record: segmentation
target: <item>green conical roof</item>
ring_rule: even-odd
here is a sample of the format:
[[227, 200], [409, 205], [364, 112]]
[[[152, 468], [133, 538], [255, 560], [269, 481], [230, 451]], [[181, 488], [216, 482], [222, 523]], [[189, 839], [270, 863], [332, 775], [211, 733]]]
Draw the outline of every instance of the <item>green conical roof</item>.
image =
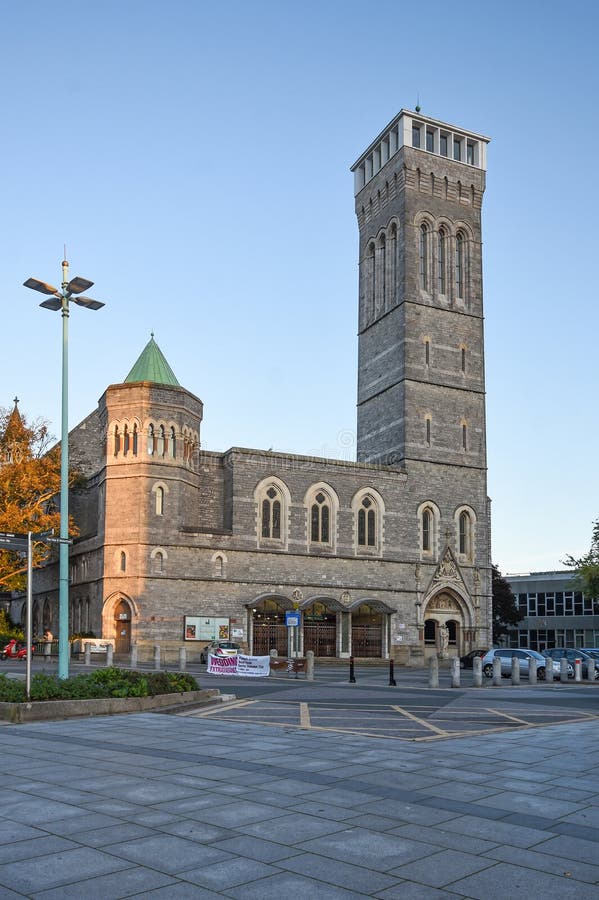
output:
[[146, 381], [164, 385], [180, 386], [169, 364], [155, 341], [152, 333], [150, 340], [147, 344], [125, 379], [123, 383], [141, 382]]

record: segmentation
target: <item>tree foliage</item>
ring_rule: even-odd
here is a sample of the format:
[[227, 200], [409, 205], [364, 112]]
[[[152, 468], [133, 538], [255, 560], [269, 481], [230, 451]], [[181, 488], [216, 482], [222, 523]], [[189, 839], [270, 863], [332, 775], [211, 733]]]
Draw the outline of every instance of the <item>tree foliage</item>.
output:
[[564, 565], [576, 569], [573, 579], [574, 586], [588, 597], [599, 601], [599, 519], [594, 522], [590, 549], [585, 555], [578, 559], [570, 555], [564, 560]]
[[[32, 531], [37, 533], [53, 529], [58, 533], [60, 525], [60, 514], [53, 501], [60, 490], [60, 445], [48, 449], [52, 440], [46, 422], [39, 419], [28, 423], [15, 406], [12, 410], [0, 409], [0, 532], [21, 533]], [[18, 590], [24, 588], [27, 564], [22, 554], [0, 548], [0, 588], [7, 590]], [[51, 551], [49, 545], [35, 541], [33, 548], [33, 566], [39, 566], [47, 560]], [[77, 534], [75, 526], [70, 521], [69, 534]]]
[[510, 626], [515, 626], [522, 620], [523, 616], [517, 608], [515, 596], [509, 584], [502, 575], [498, 567], [493, 564], [492, 569], [492, 636], [493, 644], [497, 644], [502, 636], [506, 634]]

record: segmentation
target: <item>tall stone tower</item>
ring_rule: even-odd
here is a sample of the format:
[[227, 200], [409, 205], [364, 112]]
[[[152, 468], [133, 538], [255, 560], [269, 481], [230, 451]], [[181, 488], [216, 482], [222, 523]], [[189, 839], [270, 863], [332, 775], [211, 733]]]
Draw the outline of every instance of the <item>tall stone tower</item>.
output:
[[486, 467], [481, 249], [481, 207], [485, 181], [487, 137], [403, 109], [354, 163], [356, 206], [360, 237], [358, 421], [358, 460], [386, 464], [437, 463], [481, 473], [483, 480]]

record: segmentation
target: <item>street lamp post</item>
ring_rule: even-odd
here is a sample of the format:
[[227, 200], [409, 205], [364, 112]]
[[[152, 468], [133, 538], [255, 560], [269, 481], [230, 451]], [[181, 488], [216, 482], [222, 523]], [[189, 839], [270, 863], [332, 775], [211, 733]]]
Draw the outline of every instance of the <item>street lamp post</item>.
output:
[[105, 304], [82, 295], [94, 283], [78, 276], [69, 280], [69, 265], [66, 257], [62, 262], [62, 283], [60, 289], [31, 277], [23, 285], [51, 297], [39, 305], [54, 311], [62, 310], [62, 384], [61, 429], [60, 496], [59, 578], [59, 644], [58, 677], [65, 680], [69, 673], [69, 643], [68, 639], [69, 609], [69, 569], [68, 547], [69, 543], [68, 528], [68, 483], [69, 477], [68, 468], [69, 462], [68, 439], [68, 322], [70, 301], [92, 310], [100, 309]]

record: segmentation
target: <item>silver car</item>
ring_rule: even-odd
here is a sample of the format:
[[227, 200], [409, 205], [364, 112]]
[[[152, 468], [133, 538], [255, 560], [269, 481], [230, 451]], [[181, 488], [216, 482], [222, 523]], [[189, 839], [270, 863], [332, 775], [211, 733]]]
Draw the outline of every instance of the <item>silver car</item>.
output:
[[[501, 675], [507, 677], [511, 674], [512, 664], [512, 657], [516, 657], [519, 661], [521, 674], [528, 674], [530, 660], [535, 659], [537, 663], [537, 677], [541, 680], [545, 680], [545, 668], [548, 660], [536, 651], [528, 649], [502, 648], [489, 650], [482, 660], [482, 671], [486, 677], [493, 677], [493, 662], [496, 657], [501, 659]], [[559, 661], [552, 660], [554, 677], [559, 677], [561, 669]]]

